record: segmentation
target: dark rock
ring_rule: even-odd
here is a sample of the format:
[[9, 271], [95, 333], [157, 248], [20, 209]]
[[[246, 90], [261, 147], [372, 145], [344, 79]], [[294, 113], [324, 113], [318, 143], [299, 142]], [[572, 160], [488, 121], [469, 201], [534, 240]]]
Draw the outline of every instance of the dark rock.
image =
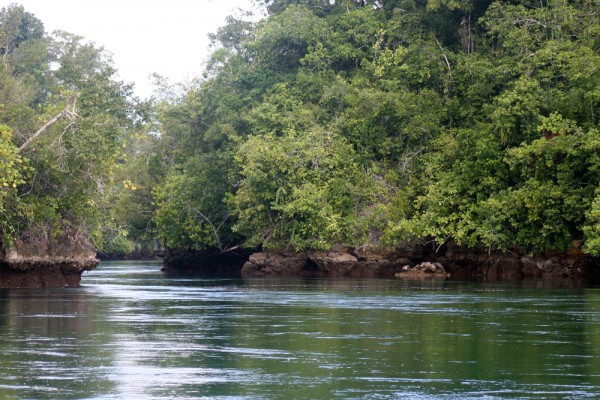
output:
[[242, 276], [284, 275], [289, 276], [301, 275], [307, 264], [310, 268], [311, 272], [315, 271], [314, 265], [308, 263], [308, 256], [304, 253], [287, 252], [273, 251], [265, 251], [252, 254], [244, 265], [241, 272]]
[[213, 249], [204, 251], [196, 251], [184, 249], [165, 249], [163, 256], [163, 271], [169, 273], [175, 273], [194, 274], [212, 276], [240, 276], [240, 272], [244, 264], [248, 259], [250, 251], [244, 250], [239, 250], [223, 252], [217, 249]]
[[505, 279], [512, 280], [519, 279], [523, 277], [523, 271], [521, 266], [517, 260], [504, 260], [492, 260], [486, 270], [483, 271], [480, 276], [483, 276], [492, 281]]
[[213, 275], [220, 275], [225, 270], [234, 275], [251, 276], [277, 275], [296, 276], [341, 277], [366, 278], [370, 277], [391, 278], [395, 276], [430, 277], [452, 277], [453, 279], [508, 280], [527, 278], [540, 278], [549, 279], [567, 277], [586, 277], [600, 274], [598, 260], [584, 255], [579, 250], [557, 255], [543, 255], [534, 257], [517, 250], [506, 252], [497, 252], [479, 249], [468, 249], [449, 242], [442, 246], [427, 246], [401, 249], [354, 248], [342, 246], [334, 246], [330, 251], [310, 250], [302, 252], [267, 250], [243, 257], [231, 258], [226, 262], [218, 260], [222, 255], [213, 256], [202, 253], [166, 251], [164, 262], [166, 271], [181, 270], [199, 271]]
[[400, 257], [399, 253], [358, 250], [341, 246], [335, 246], [330, 251], [312, 250], [298, 253], [294, 252], [266, 251], [253, 254], [245, 264], [241, 272], [243, 276], [281, 275], [294, 276], [367, 277], [393, 277], [395, 272], [400, 271], [402, 265], [411, 261], [404, 257]]
[[359, 262], [356, 256], [350, 253], [350, 252], [347, 248], [339, 247], [335, 247], [328, 251], [310, 251], [308, 254], [308, 258], [315, 263], [323, 274], [335, 276], [346, 276], [350, 274], [354, 268], [358, 267]]

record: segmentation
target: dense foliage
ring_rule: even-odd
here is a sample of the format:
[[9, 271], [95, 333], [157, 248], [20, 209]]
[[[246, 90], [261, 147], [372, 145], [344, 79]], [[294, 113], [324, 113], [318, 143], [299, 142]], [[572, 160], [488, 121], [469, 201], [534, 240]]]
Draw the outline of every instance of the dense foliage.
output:
[[[2, 11], [1, 122], [12, 129], [17, 144], [76, 96], [79, 115], [74, 121], [64, 120], [23, 153], [16, 152], [8, 133], [1, 139], [8, 158], [0, 207], [6, 215], [30, 215], [29, 221], [65, 219], [83, 226], [104, 227], [103, 236], [138, 242], [156, 237], [169, 248], [225, 251], [240, 246], [294, 249], [328, 248], [335, 244], [393, 247], [419, 241], [454, 242], [480, 249], [519, 249], [534, 253], [563, 252], [575, 247], [600, 256], [600, 133], [598, 123], [600, 100], [600, 2], [596, 0], [477, 1], [473, 0], [256, 0], [268, 16], [257, 23], [243, 16], [229, 18], [227, 24], [211, 35], [214, 50], [202, 76], [186, 87], [169, 87], [157, 76], [158, 95], [150, 105], [131, 103], [127, 86], [110, 79], [113, 71], [102, 52], [72, 36], [46, 37], [38, 20], [17, 7]], [[21, 13], [23, 33], [8, 41], [7, 17], [17, 11]], [[140, 128], [131, 116], [143, 109], [150, 122]], [[112, 222], [101, 221], [100, 215], [108, 203]], [[112, 226], [119, 234], [107, 234]]]
[[519, 248], [529, 252], [564, 251], [583, 243], [586, 252], [599, 255], [600, 138], [597, 113], [600, 97], [600, 3], [593, 1], [401, 1], [262, 0], [269, 17], [255, 24], [236, 17], [212, 36], [215, 50], [202, 80], [171, 105], [161, 120], [165, 130], [160, 140], [172, 147], [166, 181], [157, 192], [157, 229], [169, 246], [200, 248], [233, 243], [279, 248], [328, 248], [334, 244], [395, 246], [416, 241], [454, 241], [466, 246], [489, 249]]
[[0, 10], [0, 121], [1, 141], [0, 145], [1, 223], [2, 242], [7, 245], [21, 235], [56, 235], [64, 232], [88, 237], [100, 248], [117, 236], [112, 233], [121, 229], [112, 208], [110, 198], [115, 187], [113, 180], [123, 158], [124, 140], [136, 129], [132, 119], [135, 114], [134, 103], [130, 100], [131, 88], [114, 79], [115, 71], [106, 52], [85, 41], [80, 37], [64, 32], [56, 32], [50, 36], [45, 33], [42, 22], [19, 6], [13, 4]]

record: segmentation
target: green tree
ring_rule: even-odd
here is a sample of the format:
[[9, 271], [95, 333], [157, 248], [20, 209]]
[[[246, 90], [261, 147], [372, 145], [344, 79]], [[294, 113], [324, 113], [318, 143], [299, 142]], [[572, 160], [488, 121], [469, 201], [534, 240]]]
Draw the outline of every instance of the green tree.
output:
[[165, 181], [155, 188], [155, 198], [157, 209], [155, 220], [158, 227], [161, 240], [168, 248], [190, 249], [203, 251], [215, 248], [226, 252], [239, 243], [239, 239], [231, 230], [232, 221], [230, 213], [223, 200], [231, 185], [225, 173], [231, 168], [228, 164], [229, 158], [223, 158], [217, 152], [188, 158], [182, 169], [173, 169]]
[[250, 137], [241, 147], [236, 159], [241, 168], [242, 180], [237, 191], [230, 201], [235, 208], [237, 219], [234, 229], [248, 238], [248, 245], [272, 248], [288, 248], [299, 250], [310, 248], [329, 248], [332, 244], [363, 245], [368, 243], [369, 209], [374, 203], [379, 189], [374, 177], [361, 168], [355, 160], [354, 151], [343, 139], [318, 127], [303, 131], [288, 130], [281, 137], [270, 134]]
[[0, 213], [1, 217], [0, 220], [1, 238], [4, 243], [10, 245], [13, 241], [18, 230], [14, 220], [20, 209], [18, 196], [18, 188], [26, 183], [26, 179], [31, 168], [27, 164], [28, 160], [20, 155], [17, 148], [12, 142], [12, 131], [8, 126], [0, 125]]
[[556, 1], [528, 2], [413, 0], [366, 1], [260, 0], [269, 16], [256, 24], [233, 18], [212, 37], [215, 49], [203, 77], [179, 96], [157, 104], [158, 132], [155, 201], [157, 230], [169, 246], [195, 249], [224, 248], [231, 243], [274, 248], [328, 248], [335, 244], [361, 245], [366, 243], [393, 246], [410, 241], [455, 241], [470, 248], [517, 249], [540, 253], [550, 250], [564, 251], [576, 241], [583, 241], [586, 252], [597, 254], [598, 127], [600, 23], [596, 1]]
[[[98, 247], [102, 246], [102, 230], [113, 223], [107, 200], [119, 158], [124, 132], [132, 128], [136, 111], [131, 94], [131, 87], [116, 80], [112, 61], [105, 51], [75, 35], [61, 32], [53, 37], [45, 35], [42, 22], [19, 6], [11, 5], [0, 11], [0, 49], [3, 59], [0, 69], [0, 121], [12, 129], [16, 158], [6, 158], [7, 163], [24, 163], [22, 178], [7, 182], [10, 188], [16, 183], [10, 214], [4, 213], [2, 219], [3, 245], [8, 245], [11, 238], [27, 232], [57, 234], [68, 228], [92, 239]], [[9, 135], [2, 133], [6, 151], [11, 148]]]

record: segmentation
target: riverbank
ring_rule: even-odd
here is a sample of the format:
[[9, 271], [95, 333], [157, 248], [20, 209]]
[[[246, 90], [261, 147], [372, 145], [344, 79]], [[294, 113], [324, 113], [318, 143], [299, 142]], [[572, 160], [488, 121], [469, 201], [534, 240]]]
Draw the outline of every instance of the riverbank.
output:
[[[223, 253], [218, 251], [204, 252], [166, 250], [163, 256], [163, 271], [170, 273], [188, 273], [209, 276], [249, 277], [266, 276], [281, 276], [367, 278], [429, 278], [496, 281], [501, 280], [580, 278], [600, 281], [600, 261], [583, 254], [575, 248], [570, 253], [533, 256], [516, 252], [486, 252], [462, 248], [451, 243], [438, 248], [424, 246], [408, 249], [382, 250], [353, 248], [337, 246], [328, 251], [314, 250], [299, 252], [270, 250], [262, 251], [241, 250]], [[54, 239], [26, 237], [18, 241], [0, 257], [0, 288], [74, 287], [79, 285], [82, 273], [94, 269], [100, 262], [93, 247], [84, 239], [66, 235]]]
[[313, 250], [298, 252], [272, 250], [241, 254], [224, 254], [212, 253], [208, 255], [197, 252], [167, 251], [164, 260], [164, 270], [168, 272], [184, 271], [212, 275], [223, 273], [227, 275], [256, 276], [295, 276], [375, 278], [431, 277], [463, 279], [513, 280], [527, 278], [558, 278], [567, 277], [598, 278], [600, 271], [600, 261], [583, 254], [576, 248], [566, 254], [549, 254], [534, 256], [515, 251], [509, 252], [490, 252], [465, 249], [450, 243], [438, 248], [425, 246], [408, 249], [383, 250], [359, 249], [337, 246], [328, 251]]

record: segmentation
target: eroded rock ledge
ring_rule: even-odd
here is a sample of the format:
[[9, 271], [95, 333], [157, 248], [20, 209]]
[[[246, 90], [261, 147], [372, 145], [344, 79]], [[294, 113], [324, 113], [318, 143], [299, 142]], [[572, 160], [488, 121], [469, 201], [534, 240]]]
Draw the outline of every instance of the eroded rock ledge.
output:
[[15, 241], [14, 245], [0, 254], [0, 288], [31, 288], [54, 287], [74, 287], [79, 285], [82, 273], [93, 269], [100, 263], [96, 256], [96, 252], [94, 248], [85, 237], [74, 232], [66, 232], [56, 238], [44, 234], [40, 235], [27, 234]]
[[502, 253], [466, 249], [449, 243], [439, 248], [425, 246], [391, 250], [357, 249], [337, 245], [329, 251], [310, 250], [301, 252], [271, 250], [249, 253], [198, 252], [167, 250], [163, 259], [164, 269], [168, 272], [187, 272], [215, 276], [288, 276], [409, 278], [424, 278], [498, 280], [513, 280], [525, 278], [559, 278], [563, 277], [596, 278], [600, 277], [600, 261], [582, 254], [576, 246], [568, 254], [546, 255], [534, 257], [517, 251]]
[[360, 251], [338, 246], [329, 251], [321, 251], [315, 250], [298, 253], [277, 251], [266, 251], [252, 254], [243, 266], [241, 273], [244, 276], [282, 275], [311, 276], [352, 277], [371, 277], [394, 276], [395, 272], [400, 272], [402, 267], [412, 261], [398, 253], [367, 251]]
[[600, 274], [600, 264], [598, 260], [584, 255], [575, 248], [567, 254], [532, 256], [512, 252], [502, 253], [492, 253], [461, 248], [450, 243], [437, 251], [425, 247], [417, 249], [388, 251], [356, 250], [337, 246], [328, 252], [320, 251], [307, 251], [299, 253], [275, 251], [266, 251], [252, 254], [241, 270], [242, 276], [284, 275], [350, 277], [445, 278], [499, 280], [530, 278], [595, 277]]

